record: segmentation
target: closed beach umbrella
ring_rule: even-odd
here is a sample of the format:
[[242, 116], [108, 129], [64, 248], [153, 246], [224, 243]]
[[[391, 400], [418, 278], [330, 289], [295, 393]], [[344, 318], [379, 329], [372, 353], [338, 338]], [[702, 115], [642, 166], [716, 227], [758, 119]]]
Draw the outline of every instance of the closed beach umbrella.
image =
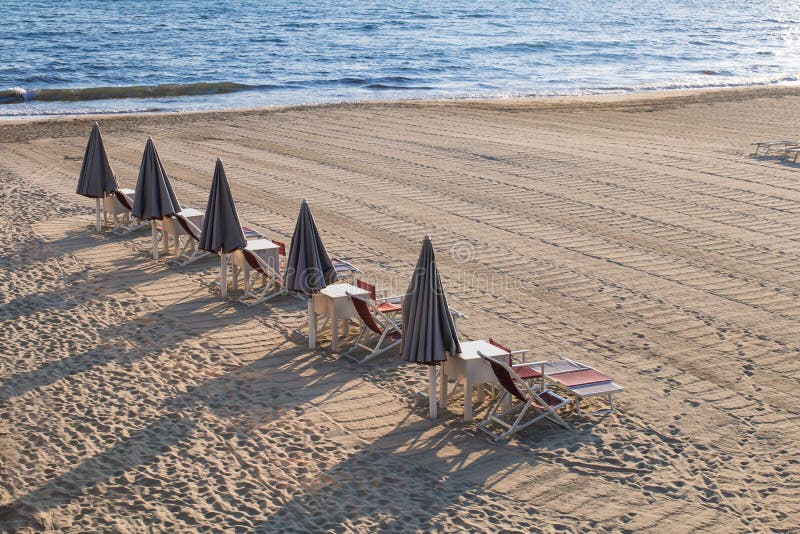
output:
[[115, 176], [108, 159], [103, 143], [100, 131], [99, 125], [96, 121], [90, 134], [82, 164], [77, 186], [77, 194], [96, 199], [96, 228], [99, 233], [101, 229], [101, 199], [118, 189], [118, 185]]
[[334, 267], [323, 244], [307, 202], [304, 198], [301, 203], [300, 210], [292, 238], [290, 252], [287, 262], [285, 288], [290, 291], [308, 295], [309, 331], [309, 348], [314, 348], [316, 344], [316, 326], [311, 295], [323, 289], [328, 285], [336, 281], [337, 275]]
[[153, 258], [158, 259], [155, 221], [180, 213], [181, 208], [173, 191], [167, 175], [158, 155], [151, 137], [148, 137], [141, 162], [140, 169], [135, 191], [135, 197], [131, 215], [141, 220], [152, 220]]
[[437, 414], [436, 383], [436, 366], [446, 361], [448, 354], [455, 355], [461, 352], [456, 329], [454, 324], [436, 265], [434, 251], [429, 237], [425, 236], [417, 264], [403, 301], [402, 312], [402, 338], [401, 357], [407, 361], [419, 364], [429, 365], [430, 395], [430, 417], [435, 418]]
[[221, 293], [224, 298], [227, 294], [227, 283], [226, 279], [227, 265], [227, 259], [226, 255], [236, 250], [245, 248], [247, 244], [238, 216], [225, 172], [221, 160], [217, 159], [206, 209], [202, 231], [199, 242], [198, 248], [214, 253], [219, 253], [221, 259], [220, 270]]

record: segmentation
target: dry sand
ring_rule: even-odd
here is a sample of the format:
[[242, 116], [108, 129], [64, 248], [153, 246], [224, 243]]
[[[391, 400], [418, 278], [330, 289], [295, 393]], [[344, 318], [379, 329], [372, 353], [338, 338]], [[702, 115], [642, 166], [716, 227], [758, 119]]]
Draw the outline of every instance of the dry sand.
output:
[[325, 348], [311, 353], [290, 332], [304, 320], [303, 305], [291, 297], [253, 308], [220, 299], [210, 288], [218, 263], [212, 260], [181, 269], [147, 257], [147, 234], [127, 239], [91, 231], [93, 202], [73, 193], [91, 121], [84, 118], [0, 125], [0, 530], [143, 531], [412, 531], [790, 531], [800, 528], [800, 364], [800, 165], [749, 156], [752, 141], [800, 135], [800, 90], [760, 89], [578, 101], [423, 102], [351, 105], [238, 112], [102, 118], [105, 144], [122, 186], [133, 187], [145, 138], [152, 135], [181, 201], [203, 208], [216, 156], [223, 159], [243, 221], [274, 238], [288, 239], [301, 197], [308, 197], [328, 249], [402, 292], [425, 232], [433, 238], [452, 304], [471, 316], [460, 324], [466, 338], [494, 337], [541, 357], [564, 355], [596, 365], [626, 387], [612, 416], [579, 418], [571, 408], [565, 416], [577, 429], [569, 432], [548, 423], [534, 426], [506, 445], [494, 445], [462, 419], [459, 397], [439, 421], [425, 420], [424, 371], [389, 356], [359, 368]]

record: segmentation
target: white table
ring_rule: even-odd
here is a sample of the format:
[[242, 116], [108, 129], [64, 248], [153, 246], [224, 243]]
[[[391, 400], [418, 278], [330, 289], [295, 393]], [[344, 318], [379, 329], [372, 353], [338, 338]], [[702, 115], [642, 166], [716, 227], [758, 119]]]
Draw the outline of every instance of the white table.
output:
[[[255, 239], [247, 241], [246, 249], [252, 252], [259, 257], [271, 268], [277, 273], [280, 273], [280, 267], [279, 246], [267, 239]], [[231, 254], [231, 261], [232, 281], [234, 290], [238, 289], [238, 272], [240, 268], [243, 273], [244, 283], [246, 291], [250, 289], [250, 266], [241, 251], [237, 250]]]
[[[331, 348], [334, 352], [338, 350], [339, 326], [340, 321], [358, 317], [357, 313], [348, 294], [357, 296], [368, 295], [368, 291], [347, 283], [331, 284], [312, 296], [312, 304], [313, 312], [309, 317], [309, 321], [314, 323], [309, 325], [310, 331], [316, 333], [316, 316], [320, 315], [328, 318], [331, 323], [332, 333], [332, 343]], [[315, 344], [315, 339], [313, 343], [310, 337], [310, 342]]]
[[[485, 384], [496, 384], [497, 380], [490, 365], [484, 361], [478, 354], [479, 351], [486, 356], [495, 357], [507, 356], [508, 353], [485, 340], [460, 342], [462, 353], [454, 357], [450, 355], [444, 364], [440, 394], [442, 398], [440, 404], [446, 405], [447, 397], [447, 381], [449, 376], [464, 386], [464, 421], [472, 421], [472, 390], [473, 386]], [[478, 388], [478, 401], [483, 401], [483, 388]]]
[[[113, 220], [115, 225], [120, 225], [119, 216], [122, 216], [126, 224], [130, 224], [130, 210], [120, 203], [115, 193], [111, 193], [103, 198], [103, 218], [106, 222], [110, 219]], [[135, 191], [131, 189], [119, 188], [118, 191], [130, 198], [131, 202], [133, 202], [135, 198]]]
[[[162, 220], [162, 239], [165, 244], [165, 253], [169, 253], [169, 242], [171, 236], [177, 253], [179, 249], [179, 240], [180, 236], [187, 235], [187, 233], [178, 221], [174, 217], [169, 217]], [[185, 206], [180, 213], [184, 217], [190, 221], [202, 230], [205, 212]]]

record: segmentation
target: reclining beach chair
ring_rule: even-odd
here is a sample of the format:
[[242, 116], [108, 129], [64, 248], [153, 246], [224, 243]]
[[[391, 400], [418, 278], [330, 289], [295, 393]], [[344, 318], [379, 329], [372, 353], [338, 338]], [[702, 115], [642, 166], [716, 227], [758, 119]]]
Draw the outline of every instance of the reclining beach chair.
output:
[[258, 231], [254, 229], [250, 228], [246, 226], [241, 227], [246, 240], [263, 239], [266, 237]]
[[351, 263], [334, 257], [331, 257], [332, 264], [338, 276], [345, 280], [352, 285], [355, 285], [355, 281], [356, 275], [360, 274], [362, 271]]
[[[348, 293], [361, 322], [362, 326], [353, 346], [343, 355], [361, 364], [398, 346], [402, 339], [402, 335], [399, 322], [391, 319], [378, 309], [376, 303], [365, 296], [352, 295]], [[369, 353], [360, 360], [352, 354], [359, 348], [366, 349]], [[375, 341], [371, 344], [364, 343], [370, 336]]]
[[120, 235], [128, 233], [141, 227], [146, 226], [147, 223], [133, 219], [130, 214], [133, 206], [133, 197], [134, 191], [129, 189], [118, 189], [108, 195], [103, 200], [104, 224], [112, 225], [111, 232]]
[[285, 266], [286, 256], [286, 245], [282, 242], [272, 239], [272, 243], [278, 246], [278, 250], [279, 258], [281, 258], [281, 263], [280, 267], [282, 270]]
[[[402, 311], [402, 304], [404, 295], [399, 295], [387, 297], [378, 297], [377, 293], [388, 292], [388, 290], [376, 290], [375, 286], [357, 278], [355, 282], [356, 286], [368, 292], [377, 309], [385, 314], [390, 314]], [[449, 310], [454, 321], [454, 325], [457, 331], [457, 320], [469, 317], [456, 309], [451, 308]]]
[[756, 148], [752, 156], [758, 156], [760, 149], [764, 149], [762, 156], [767, 156], [773, 148], [779, 148], [784, 151], [787, 148], [798, 145], [798, 142], [795, 140], [773, 140], [771, 141], [765, 141], [753, 143], [756, 147]]
[[[239, 301], [250, 306], [262, 303], [281, 295], [289, 294], [284, 287], [284, 280], [280, 273], [276, 271], [261, 258], [250, 250], [246, 249], [238, 249], [243, 255], [246, 262], [252, 270], [250, 274], [251, 280], [245, 282], [245, 291]], [[259, 277], [262, 281], [262, 285], [260, 289], [256, 289], [254, 281]]]
[[376, 290], [375, 286], [357, 278], [356, 282], [356, 286], [368, 292], [377, 309], [385, 314], [395, 313], [401, 311], [402, 311], [402, 304], [403, 296], [383, 297], [377, 298], [377, 292], [385, 293], [389, 290]]
[[508, 353], [509, 357], [509, 363], [512, 367], [516, 364], [513, 363], [514, 359], [514, 356], [519, 356], [522, 358], [522, 362], [525, 362], [525, 357], [528, 351], [528, 349], [511, 350], [502, 344], [492, 338], [489, 338], [488, 341], [490, 344]]
[[[557, 412], [569, 403], [569, 400], [548, 389], [535, 389], [523, 380], [506, 362], [490, 357], [478, 352], [479, 356], [490, 365], [503, 391], [501, 395], [490, 409], [484, 420], [477, 427], [491, 435], [495, 442], [499, 442], [537, 422], [546, 418], [567, 429], [573, 428], [565, 422]], [[496, 424], [506, 429], [497, 434], [487, 428], [492, 424]], [[511, 408], [499, 413], [501, 406], [512, 400]]]
[[286, 267], [287, 255], [287, 251], [286, 246], [283, 242], [272, 239], [272, 243], [278, 246], [278, 251], [280, 263], [279, 267], [281, 271], [285, 273]]
[[796, 146], [788, 146], [783, 149], [783, 154], [781, 158], [784, 162], [792, 158], [792, 163], [797, 163], [798, 156], [800, 156], [800, 146], [794, 145]]
[[606, 414], [615, 412], [615, 406], [613, 396], [617, 393], [624, 391], [623, 387], [615, 383], [611, 377], [587, 365], [564, 358], [550, 361], [516, 365], [515, 370], [520, 377], [527, 380], [544, 379], [575, 396], [574, 402], [578, 415], [582, 417], [581, 404], [582, 399], [601, 396], [607, 397], [609, 404], [609, 409], [598, 410], [593, 414]]
[[198, 248], [201, 233], [201, 229], [196, 226], [193, 222], [178, 212], [174, 217], [177, 222], [186, 234], [186, 241], [178, 251], [175, 257], [168, 261], [175, 262], [182, 266], [186, 266], [200, 259], [211, 255], [211, 253]]

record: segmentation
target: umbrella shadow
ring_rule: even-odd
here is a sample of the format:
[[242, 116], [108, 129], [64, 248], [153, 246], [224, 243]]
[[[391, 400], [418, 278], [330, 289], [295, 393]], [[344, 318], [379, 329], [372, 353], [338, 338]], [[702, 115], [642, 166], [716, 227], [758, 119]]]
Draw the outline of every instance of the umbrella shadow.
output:
[[113, 292], [133, 288], [110, 288], [113, 279], [129, 280], [133, 277], [140, 277], [146, 271], [148, 284], [174, 273], [169, 269], [152, 269], [156, 264], [142, 264], [141, 259], [133, 256], [108, 261], [111, 272], [93, 276], [86, 270], [70, 273], [58, 279], [57, 284], [66, 284], [50, 290], [30, 292], [16, 297], [4, 304], [0, 305], [0, 321], [13, 321], [29, 314], [40, 312], [44, 310], [53, 309], [63, 312], [76, 307], [87, 304]]
[[[299, 355], [305, 350], [301, 347], [284, 347], [291, 342], [286, 341], [259, 359], [220, 376], [190, 388], [184, 393], [168, 399], [158, 411], [163, 414], [142, 428], [134, 431], [109, 448], [45, 482], [37, 488], [0, 507], [0, 528], [13, 530], [27, 527], [46, 530], [52, 526], [47, 524], [47, 511], [63, 506], [82, 495], [89, 493], [99, 484], [120, 484], [112, 479], [125, 475], [130, 484], [152, 483], [148, 476], [136, 473], [137, 468], [158, 461], [162, 455], [176, 454], [176, 447], [183, 451], [189, 449], [202, 420], [207, 421], [209, 412], [222, 419], [225, 432], [248, 432], [252, 421], [260, 423], [277, 420], [301, 408], [317, 389], [339, 387], [348, 380], [333, 360], [325, 366], [314, 365], [314, 373], [300, 373], [293, 371]], [[299, 361], [301, 367], [307, 367], [320, 359], [312, 353]], [[290, 380], [293, 386], [290, 391], [284, 386], [285, 380]], [[278, 374], [290, 375], [284, 380], [275, 380]]]
[[127, 240], [133, 237], [143, 237], [143, 232], [129, 235], [120, 235], [112, 233], [107, 227], [99, 235], [92, 224], [88, 223], [84, 226], [74, 227], [62, 232], [59, 238], [51, 238], [32, 233], [25, 243], [25, 253], [33, 256], [35, 250], [41, 254], [53, 252], [64, 253], [72, 253], [88, 249], [107, 242], [118, 242]]
[[[520, 442], [499, 446], [466, 431], [454, 413], [435, 422], [416, 417], [426, 411], [421, 402], [413, 412], [376, 440], [365, 444], [353, 453], [303, 483], [294, 493], [273, 496], [284, 501], [280, 509], [253, 529], [262, 532], [283, 531], [291, 524], [309, 531], [342, 530], [352, 527], [352, 518], [364, 517], [381, 518], [380, 528], [395, 530], [436, 530], [442, 511], [472, 500], [489, 507], [501, 494], [493, 494], [494, 480], [499, 472], [538, 464], [538, 457], [530, 453], [531, 441], [538, 450], [550, 447], [550, 438], [561, 431], [546, 425], [528, 433]], [[351, 387], [354, 371], [332, 355], [324, 359], [287, 339], [258, 359], [198, 385], [163, 402], [158, 418], [127, 435], [113, 446], [45, 482], [37, 488], [0, 507], [0, 526], [11, 529], [27, 527], [47, 529], [47, 511], [67, 504], [81, 495], [91, 494], [98, 484], [119, 484], [114, 479], [124, 474], [131, 484], [148, 484], [149, 478], [136, 470], [159, 460], [160, 456], [187, 452], [207, 414], [213, 414], [225, 433], [246, 435], [255, 427], [297, 417], [305, 410]], [[591, 436], [580, 430], [569, 443], [573, 446]], [[142, 356], [131, 351], [118, 357], [127, 363]], [[221, 515], [216, 526], [222, 529], [230, 518]], [[240, 321], [239, 313], [216, 319]], [[170, 346], [179, 344], [187, 335], [170, 341]], [[109, 357], [100, 355], [96, 365]], [[444, 446], [449, 447], [446, 455], [440, 454]], [[199, 302], [189, 306], [199, 310]]]
[[156, 461], [158, 457], [177, 445], [190, 439], [196, 427], [196, 421], [191, 417], [176, 412], [159, 418], [120, 441], [112, 447], [53, 478], [43, 485], [8, 504], [0, 506], [0, 528], [15, 530], [28, 526], [35, 529], [51, 530], [44, 520], [40, 519], [39, 513], [66, 504], [89, 489], [112, 478], [118, 477], [137, 466]]
[[75, 252], [96, 246], [101, 238], [97, 237], [93, 238], [87, 229], [74, 229], [68, 231], [64, 237], [53, 239], [43, 237], [34, 232], [26, 232], [25, 239], [13, 252], [0, 256], [0, 267], [16, 267], [28, 263], [45, 260], [53, 254]]
[[123, 322], [109, 325], [96, 331], [97, 338], [109, 341], [101, 345], [43, 364], [32, 370], [11, 375], [0, 384], [0, 401], [7, 402], [12, 398], [49, 385], [74, 375], [87, 372], [113, 362], [127, 368], [148, 357], [179, 348], [181, 344], [201, 333], [206, 333], [233, 325], [255, 315], [264, 316], [258, 309], [239, 306], [232, 312], [232, 303], [220, 300], [209, 293], [206, 297], [181, 301]]
[[[370, 529], [393, 531], [439, 531], [442, 514], [449, 515], [468, 504], [477, 504], [479, 509], [494, 508], [496, 503], [508, 499], [495, 485], [502, 483], [502, 473], [536, 466], [539, 462], [539, 453], [546, 449], [551, 455], [563, 449], [564, 429], [547, 421], [536, 425], [507, 444], [496, 444], [480, 431], [465, 428], [458, 415], [448, 414], [435, 421], [424, 419], [428, 404], [420, 402], [414, 411], [416, 416], [409, 415], [383, 436], [359, 449], [352, 455], [316, 476], [313, 481], [297, 491], [277, 512], [254, 529], [259, 532], [283, 531], [290, 527], [309, 532], [338, 532], [354, 528], [353, 519], [370, 518]], [[585, 425], [568, 436], [570, 450], [594, 439], [589, 428]], [[456, 528], [473, 529], [475, 523], [456, 523]], [[408, 422], [411, 417], [417, 418], [417, 422]]]

